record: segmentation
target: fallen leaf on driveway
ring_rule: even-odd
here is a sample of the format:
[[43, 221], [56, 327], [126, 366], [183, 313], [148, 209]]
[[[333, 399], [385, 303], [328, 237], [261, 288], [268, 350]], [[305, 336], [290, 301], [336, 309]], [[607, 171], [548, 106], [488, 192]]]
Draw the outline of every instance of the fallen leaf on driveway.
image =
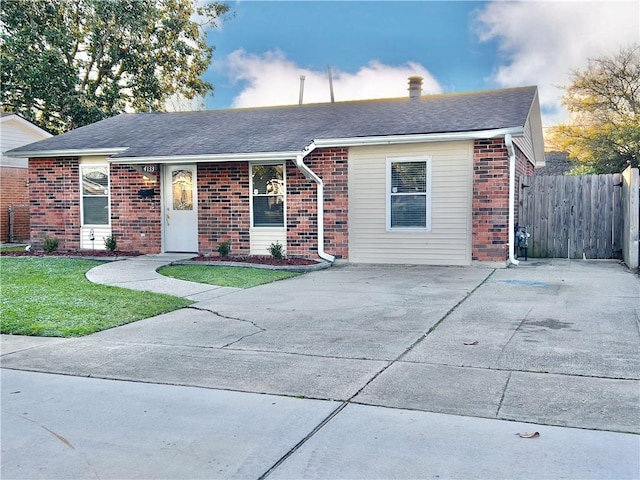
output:
[[533, 438], [541, 436], [539, 432], [534, 432], [532, 433], [519, 433], [515, 434], [517, 435], [521, 438]]
[[465, 342], [462, 344], [472, 346], [477, 345], [480, 343], [476, 340], [477, 341], [469, 342]]

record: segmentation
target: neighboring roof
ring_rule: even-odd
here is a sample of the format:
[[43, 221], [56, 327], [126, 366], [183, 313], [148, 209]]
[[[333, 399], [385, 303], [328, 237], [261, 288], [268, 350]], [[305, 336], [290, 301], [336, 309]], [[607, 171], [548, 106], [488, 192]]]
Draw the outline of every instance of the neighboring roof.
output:
[[404, 98], [286, 106], [189, 112], [123, 114], [14, 150], [10, 153], [28, 152], [31, 156], [54, 151], [112, 151], [115, 158], [210, 155], [279, 152], [299, 152], [316, 140], [342, 138], [470, 132], [520, 127], [524, 127], [533, 105], [537, 103], [537, 88], [533, 86], [489, 91], [424, 96], [418, 99]]
[[541, 168], [536, 168], [535, 173], [538, 176], [546, 176], [567, 175], [574, 165], [568, 157], [568, 154], [563, 152], [549, 152], [545, 154], [545, 166]]

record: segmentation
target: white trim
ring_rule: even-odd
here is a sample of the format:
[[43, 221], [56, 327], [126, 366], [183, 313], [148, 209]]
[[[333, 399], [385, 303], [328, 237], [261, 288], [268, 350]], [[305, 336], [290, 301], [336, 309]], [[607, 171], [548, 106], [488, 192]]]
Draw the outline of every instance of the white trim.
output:
[[[257, 229], [270, 228], [275, 229], [287, 229], [287, 191], [286, 168], [286, 162], [255, 161], [257, 162], [249, 162], [249, 176], [250, 220], [250, 229]], [[284, 189], [284, 193], [282, 194], [283, 200], [283, 225], [270, 225], [258, 226], [254, 225], [254, 220], [253, 201], [254, 197], [253, 180], [253, 167], [259, 165], [282, 166], [282, 172]], [[258, 197], [267, 197], [270, 195], [263, 194], [259, 194]], [[281, 196], [279, 195], [271, 195], [274, 196]]]
[[167, 164], [200, 163], [227, 162], [240, 161], [261, 162], [294, 160], [300, 152], [262, 152], [258, 153], [244, 153], [222, 154], [196, 155], [158, 156], [130, 157], [112, 157], [107, 160], [111, 163], [124, 164], [150, 163]]
[[[386, 196], [385, 200], [386, 206], [386, 231], [390, 233], [423, 233], [431, 231], [431, 219], [432, 191], [431, 187], [432, 171], [432, 157], [428, 155], [420, 155], [422, 156], [390, 157], [386, 157], [386, 183], [385, 190]], [[394, 163], [404, 163], [407, 162], [424, 162], [426, 167], [426, 179], [425, 192], [426, 210], [425, 227], [391, 227], [391, 197], [393, 193], [391, 190], [391, 165]]]
[[100, 148], [92, 149], [70, 150], [55, 150], [33, 151], [7, 152], [6, 151], [5, 156], [16, 157], [43, 158], [50, 157], [75, 157], [86, 156], [107, 155], [111, 155], [121, 153], [127, 150], [129, 147], [117, 147], [115, 148]]
[[512, 127], [510, 128], [476, 131], [456, 132], [429, 134], [399, 135], [374, 136], [366, 137], [351, 137], [314, 140], [311, 145], [305, 149], [304, 154], [316, 148], [358, 146], [381, 145], [423, 143], [442, 141], [453, 141], [482, 139], [503, 137], [506, 134], [517, 135], [524, 135], [524, 127]]
[[[96, 228], [104, 227], [109, 229], [111, 226], [111, 209], [110, 205], [111, 195], [111, 174], [109, 165], [105, 163], [96, 164], [94, 163], [79, 164], [80, 199], [80, 219], [81, 227]], [[107, 194], [106, 196], [107, 200], [107, 224], [93, 224], [85, 222], [84, 202], [85, 196], [94, 196], [92, 195], [84, 195], [83, 168], [95, 168], [97, 167], [102, 167], [106, 168], [107, 176], [107, 188], [106, 186]], [[105, 196], [101, 196], [95, 195], [95, 197], [104, 198]]]

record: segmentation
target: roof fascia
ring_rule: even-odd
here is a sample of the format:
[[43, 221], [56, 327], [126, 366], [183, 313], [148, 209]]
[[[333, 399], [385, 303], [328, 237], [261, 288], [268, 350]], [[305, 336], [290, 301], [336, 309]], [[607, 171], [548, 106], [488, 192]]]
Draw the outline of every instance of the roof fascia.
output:
[[520, 136], [524, 134], [524, 126], [488, 130], [429, 134], [401, 135], [376, 136], [364, 137], [352, 137], [314, 140], [310, 146], [305, 149], [305, 155], [315, 148], [332, 147], [338, 147], [380, 145], [423, 143], [433, 142], [471, 140], [503, 137], [507, 134], [514, 136]]
[[80, 150], [53, 150], [31, 151], [13, 151], [5, 152], [5, 155], [11, 157], [45, 158], [52, 157], [69, 157], [92, 156], [107, 156], [112, 155], [126, 151], [129, 147], [119, 147], [117, 148], [82, 149]]
[[159, 164], [183, 164], [213, 162], [253, 161], [280, 160], [295, 160], [297, 155], [301, 152], [262, 152], [258, 153], [246, 153], [224, 154], [202, 155], [184, 155], [162, 156], [126, 157], [112, 157], [108, 159], [108, 163], [121, 164], [154, 163]]

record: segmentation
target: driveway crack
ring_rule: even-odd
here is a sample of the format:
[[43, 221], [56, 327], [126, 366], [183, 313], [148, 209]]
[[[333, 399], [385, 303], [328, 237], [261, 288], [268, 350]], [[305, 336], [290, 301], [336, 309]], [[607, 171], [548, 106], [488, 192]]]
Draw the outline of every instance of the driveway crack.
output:
[[535, 306], [531, 306], [518, 325], [510, 337], [501, 350], [500, 353], [496, 359], [494, 365], [497, 366], [499, 362], [505, 351], [515, 336], [521, 328], [529, 316], [534, 307]]
[[219, 317], [224, 319], [248, 323], [258, 330], [255, 332], [244, 335], [233, 341], [220, 347], [223, 349], [231, 346], [249, 337], [262, 333], [267, 330], [253, 321], [231, 316], [225, 315], [213, 310], [199, 307], [191, 305], [185, 308], [208, 312]]
[[510, 382], [511, 378], [513, 372], [509, 372], [500, 400], [496, 411], [495, 417], [499, 419], [499, 413], [503, 404], [507, 389]]

